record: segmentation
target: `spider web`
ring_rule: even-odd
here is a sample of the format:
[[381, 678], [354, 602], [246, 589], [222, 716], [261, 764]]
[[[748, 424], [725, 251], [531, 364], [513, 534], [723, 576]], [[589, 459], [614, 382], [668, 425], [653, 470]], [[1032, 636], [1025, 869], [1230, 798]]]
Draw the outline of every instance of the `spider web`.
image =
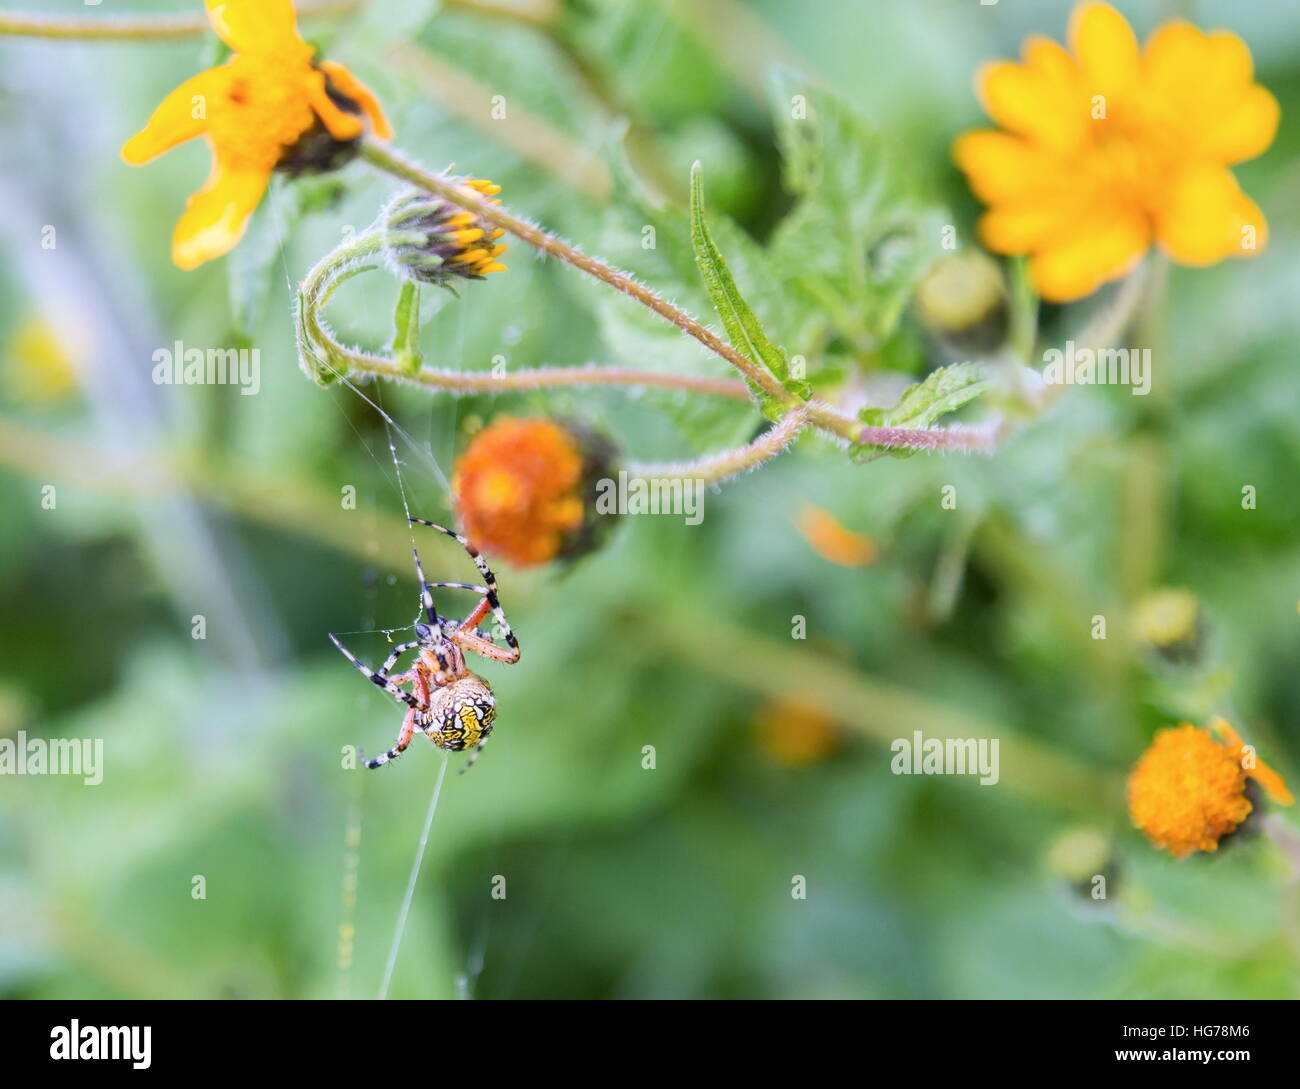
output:
[[[450, 483], [429, 443], [421, 443], [399, 424], [383, 406], [382, 391], [376, 386], [373, 400], [345, 375], [331, 368], [338, 383], [367, 404], [382, 419], [392, 473], [390, 478], [385, 463], [336, 403], [361, 444], [400, 499], [412, 548], [417, 548], [408, 489], [403, 474], [403, 458], [399, 456], [398, 438], [429, 475], [438, 481], [445, 497], [450, 493]], [[342, 916], [339, 928], [338, 971], [338, 996], [350, 996], [363, 812], [360, 795], [361, 779], [355, 776], [356, 787], [345, 823], [342, 892]], [[450, 755], [444, 753], [435, 779], [420, 836], [390, 942], [377, 999], [387, 999], [441, 795]], [[289, 272], [279, 188], [273, 185], [270, 195], [272, 218], [286, 288], [292, 298], [295, 283]], [[482, 968], [485, 950], [480, 946], [470, 959], [466, 973], [458, 975], [453, 981], [458, 997], [468, 997], [465, 980], [475, 978]], [[341, 634], [383, 634], [390, 643], [395, 633], [410, 629], [410, 624], [393, 628], [361, 629]], [[459, 416], [459, 404], [453, 400], [452, 417], [447, 432], [450, 457]], [[457, 339], [463, 346], [465, 321], [462, 308]]]
[[[345, 376], [335, 371], [338, 388], [345, 388], [370, 406], [383, 421], [392, 473], [390, 483], [401, 500], [413, 549], [417, 544], [412, 522], [410, 501], [397, 441], [441, 487], [444, 499], [450, 492], [450, 483], [429, 441], [420, 443], [384, 409], [381, 388], [374, 386], [374, 400]], [[392, 937], [378, 998], [387, 997], [443, 786], [449, 755], [443, 754]], [[358, 777], [344, 838], [344, 918], [340, 930], [348, 935], [348, 960], [340, 959], [340, 993], [346, 995], [351, 964], [351, 936], [355, 918], [356, 876], [360, 861], [361, 781]], [[452, 980], [457, 998], [473, 998], [474, 987], [485, 966], [491, 931], [491, 916], [484, 915], [467, 951], [465, 970]], [[503, 992], [508, 995], [518, 982], [528, 950], [534, 945], [557, 876], [552, 874], [546, 891], [526, 922], [523, 952], [513, 964]], [[641, 28], [639, 48], [627, 67], [638, 75], [649, 65], [651, 56], [668, 28], [668, 17], [661, 14], [660, 18]], [[288, 266], [279, 187], [272, 185], [270, 195], [273, 222], [287, 289], [292, 297], [295, 287]], [[451, 397], [452, 411], [446, 431], [444, 461], [452, 460], [461, 400]], [[455, 354], [462, 356], [469, 317], [466, 305], [459, 306]], [[344, 412], [344, 417], [385, 478], [389, 476], [385, 463]], [[341, 634], [381, 634], [391, 641], [394, 635], [411, 627], [407, 625], [388, 629], [366, 629]], [[499, 856], [501, 825], [495, 824], [486, 855], [492, 860]], [[566, 188], [559, 179], [549, 179], [541, 196], [543, 202]], [[569, 851], [575, 831], [572, 827], [562, 836], [561, 853]], [[588, 141], [593, 152], [599, 139]], [[434, 418], [431, 410], [429, 421], [432, 430]]]

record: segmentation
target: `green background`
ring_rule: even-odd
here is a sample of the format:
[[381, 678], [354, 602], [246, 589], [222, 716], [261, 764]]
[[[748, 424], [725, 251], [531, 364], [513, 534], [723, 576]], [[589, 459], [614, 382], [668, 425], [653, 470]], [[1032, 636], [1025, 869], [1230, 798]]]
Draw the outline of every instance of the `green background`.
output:
[[[1150, 399], [1108, 388], [1075, 389], [992, 457], [920, 456], [856, 465], [822, 437], [708, 495], [701, 526], [670, 517], [628, 518], [604, 549], [569, 567], [497, 571], [524, 654], [518, 667], [483, 666], [500, 701], [496, 735], [470, 776], [447, 775], [392, 981], [393, 997], [1295, 997], [1300, 990], [1296, 877], [1265, 838], [1175, 863], [1127, 828], [1122, 779], [1159, 726], [1224, 714], [1294, 786], [1300, 773], [1300, 554], [1297, 550], [1300, 33], [1290, 2], [1182, 5], [1201, 24], [1240, 32], [1284, 112], [1276, 144], [1237, 174], [1270, 219], [1272, 243], [1258, 259], [1172, 272]], [[364, 229], [395, 185], [357, 163], [336, 178], [276, 186], [235, 256], [183, 274], [168, 259], [173, 221], [208, 169], [200, 141], [134, 170], [117, 153], [166, 92], [220, 56], [211, 35], [171, 43], [0, 40], [0, 347], [0, 734], [103, 738], [105, 780], [0, 776], [0, 993], [16, 997], [368, 997], [377, 993], [441, 754], [422, 742], [381, 773], [342, 771], [341, 748], [382, 749], [402, 716], [339, 658], [325, 633], [402, 627], [416, 607], [402, 507], [383, 419], [352, 388], [316, 388], [297, 367], [290, 312], [293, 283], [350, 228]], [[374, 2], [360, 16], [307, 22], [306, 33], [375, 88], [412, 156], [501, 182], [508, 207], [632, 270], [703, 316], [707, 302], [667, 252], [692, 161], [702, 160], [723, 251], [768, 241], [791, 208], [766, 91], [778, 65], [829, 90], [878, 133], [894, 194], [969, 231], [979, 210], [947, 157], [952, 138], [983, 121], [971, 85], [979, 62], [1013, 54], [1028, 32], [1062, 38], [1069, 6], [1056, 3], [588, 0], [546, 30], [448, 5]], [[723, 365], [561, 263], [539, 261], [516, 241], [506, 273], [426, 303], [423, 355], [438, 367], [616, 364], [722, 375]], [[446, 480], [469, 434], [496, 413], [569, 415], [605, 429], [635, 459], [677, 459], [747, 440], [761, 423], [752, 410], [602, 388], [463, 400], [373, 385], [360, 388], [395, 418], [402, 479], [414, 514], [448, 518]], [[1207, 645], [1192, 667], [1163, 666], [1126, 637], [1133, 602], [1162, 584], [1190, 588], [1206, 611]], [[888, 741], [917, 729], [1001, 738], [1002, 782], [891, 775]], [[152, 352], [177, 342], [206, 347], [245, 343], [261, 351], [262, 391], [152, 385]], [[834, 751], [802, 767], [776, 760], [754, 725], [774, 698], [808, 702], [837, 723]], [[824, 376], [927, 368], [931, 346], [907, 312], [881, 352], [835, 338]], [[398, 285], [374, 272], [343, 287], [330, 318], [348, 341], [382, 347]], [[1107, 901], [1081, 896], [1044, 861], [1062, 834], [1093, 828], [1111, 844]], [[60, 398], [32, 398], [22, 334], [35, 320], [72, 345], [78, 387]], [[876, 540], [879, 560], [852, 570], [822, 559], [795, 528], [807, 502]], [[641, 251], [636, 183], [664, 190], [662, 247]], [[431, 578], [465, 579], [472, 569], [449, 541], [420, 541]], [[198, 4], [112, 4], [112, 12], [60, 0], [46, 14], [196, 11]], [[833, 221], [804, 237], [805, 274], [841, 244]], [[1086, 303], [1041, 315], [1049, 340], [1086, 320]], [[779, 290], [754, 302], [780, 342], [790, 333]], [[1121, 5], [1143, 36], [1170, 5]], [[345, 638], [368, 661], [388, 649], [375, 631]], [[356, 929], [351, 967], [339, 965], [339, 927]], [[491, 95], [505, 95], [509, 125], [487, 115]], [[355, 862], [356, 908], [344, 906], [344, 881]], [[957, 487], [958, 510], [940, 509], [943, 486]], [[1096, 614], [1109, 618], [1107, 640], [1089, 637]]]

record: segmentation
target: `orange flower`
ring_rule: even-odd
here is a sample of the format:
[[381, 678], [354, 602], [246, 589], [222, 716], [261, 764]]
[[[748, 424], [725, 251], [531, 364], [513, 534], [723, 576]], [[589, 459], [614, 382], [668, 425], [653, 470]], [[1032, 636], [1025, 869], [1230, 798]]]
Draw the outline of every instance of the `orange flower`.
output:
[[1237, 829], [1255, 808], [1247, 792], [1248, 779], [1254, 780], [1276, 802], [1287, 805], [1295, 801], [1279, 775], [1259, 761], [1227, 722], [1216, 718], [1210, 725], [1223, 741], [1216, 740], [1209, 732], [1188, 724], [1159, 731], [1128, 779], [1129, 809], [1134, 826], [1142, 830], [1154, 845], [1182, 859], [1197, 850], [1216, 851], [1222, 838]]
[[954, 144], [954, 157], [978, 197], [991, 207], [979, 224], [985, 246], [1003, 254], [1029, 255], [1032, 280], [1044, 299], [1061, 302], [1079, 298], [1128, 273], [1153, 242], [1180, 264], [1202, 267], [1230, 256], [1252, 256], [1266, 245], [1267, 227], [1262, 211], [1241, 191], [1229, 166], [1261, 155], [1273, 141], [1281, 112], [1275, 98], [1253, 80], [1252, 58], [1242, 39], [1226, 31], [1203, 32], [1184, 20], [1166, 22], [1151, 34], [1142, 50], [1125, 18], [1107, 3], [1087, 2], [1075, 8], [1069, 25], [1069, 51], [1046, 37], [1033, 36], [1022, 46], [1022, 63], [998, 62], [983, 67], [977, 87], [986, 112], [1006, 131], [983, 130], [966, 133]]
[[219, 37], [236, 52], [225, 64], [201, 73], [170, 92], [142, 130], [125, 144], [121, 155], [131, 165], [140, 165], [185, 141], [204, 134], [213, 149], [214, 167], [206, 185], [191, 197], [173, 236], [173, 259], [178, 266], [188, 270], [229, 252], [239, 240], [275, 169], [302, 171], [322, 164], [334, 166], [333, 158], [362, 137], [368, 119], [375, 135], [388, 140], [392, 132], [374, 95], [341, 64], [315, 59], [315, 49], [299, 37], [292, 0], [206, 0], [208, 15]]
[[477, 435], [457, 461], [451, 487], [462, 531], [485, 552], [499, 554], [517, 566], [534, 566], [559, 558], [574, 558], [593, 544], [593, 504], [588, 501], [593, 481], [608, 473], [612, 449], [602, 438], [545, 419], [518, 419], [503, 415]]

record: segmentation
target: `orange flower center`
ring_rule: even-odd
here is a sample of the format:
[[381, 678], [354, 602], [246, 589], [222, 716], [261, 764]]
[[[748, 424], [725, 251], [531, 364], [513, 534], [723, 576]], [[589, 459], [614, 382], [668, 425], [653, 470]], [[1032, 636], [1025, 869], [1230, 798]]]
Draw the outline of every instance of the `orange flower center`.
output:
[[1093, 141], [1078, 157], [1078, 165], [1081, 173], [1092, 178], [1098, 190], [1122, 202], [1134, 205], [1153, 215], [1166, 203], [1170, 179], [1177, 175], [1190, 158], [1180, 147], [1172, 129], [1145, 115], [1135, 104], [1126, 109], [1113, 105], [1111, 115], [1093, 121]]
[[307, 94], [307, 81], [312, 75], [310, 62], [315, 50], [310, 45], [281, 46], [274, 58], [255, 54], [237, 54], [226, 64], [230, 80], [215, 101], [206, 102], [209, 137], [218, 151], [222, 164], [229, 169], [270, 172], [280, 160], [286, 148], [290, 147], [315, 124], [316, 119]]

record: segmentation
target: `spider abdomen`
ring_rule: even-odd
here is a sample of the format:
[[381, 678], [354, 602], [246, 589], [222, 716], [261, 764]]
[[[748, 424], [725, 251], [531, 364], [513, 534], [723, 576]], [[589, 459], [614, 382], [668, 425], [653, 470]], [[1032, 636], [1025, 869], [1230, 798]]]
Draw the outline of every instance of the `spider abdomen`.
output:
[[448, 751], [459, 751], [474, 748], [491, 734], [495, 715], [495, 699], [488, 682], [473, 674], [467, 674], [449, 684], [434, 689], [430, 696], [430, 705], [426, 717], [426, 735], [434, 745]]

